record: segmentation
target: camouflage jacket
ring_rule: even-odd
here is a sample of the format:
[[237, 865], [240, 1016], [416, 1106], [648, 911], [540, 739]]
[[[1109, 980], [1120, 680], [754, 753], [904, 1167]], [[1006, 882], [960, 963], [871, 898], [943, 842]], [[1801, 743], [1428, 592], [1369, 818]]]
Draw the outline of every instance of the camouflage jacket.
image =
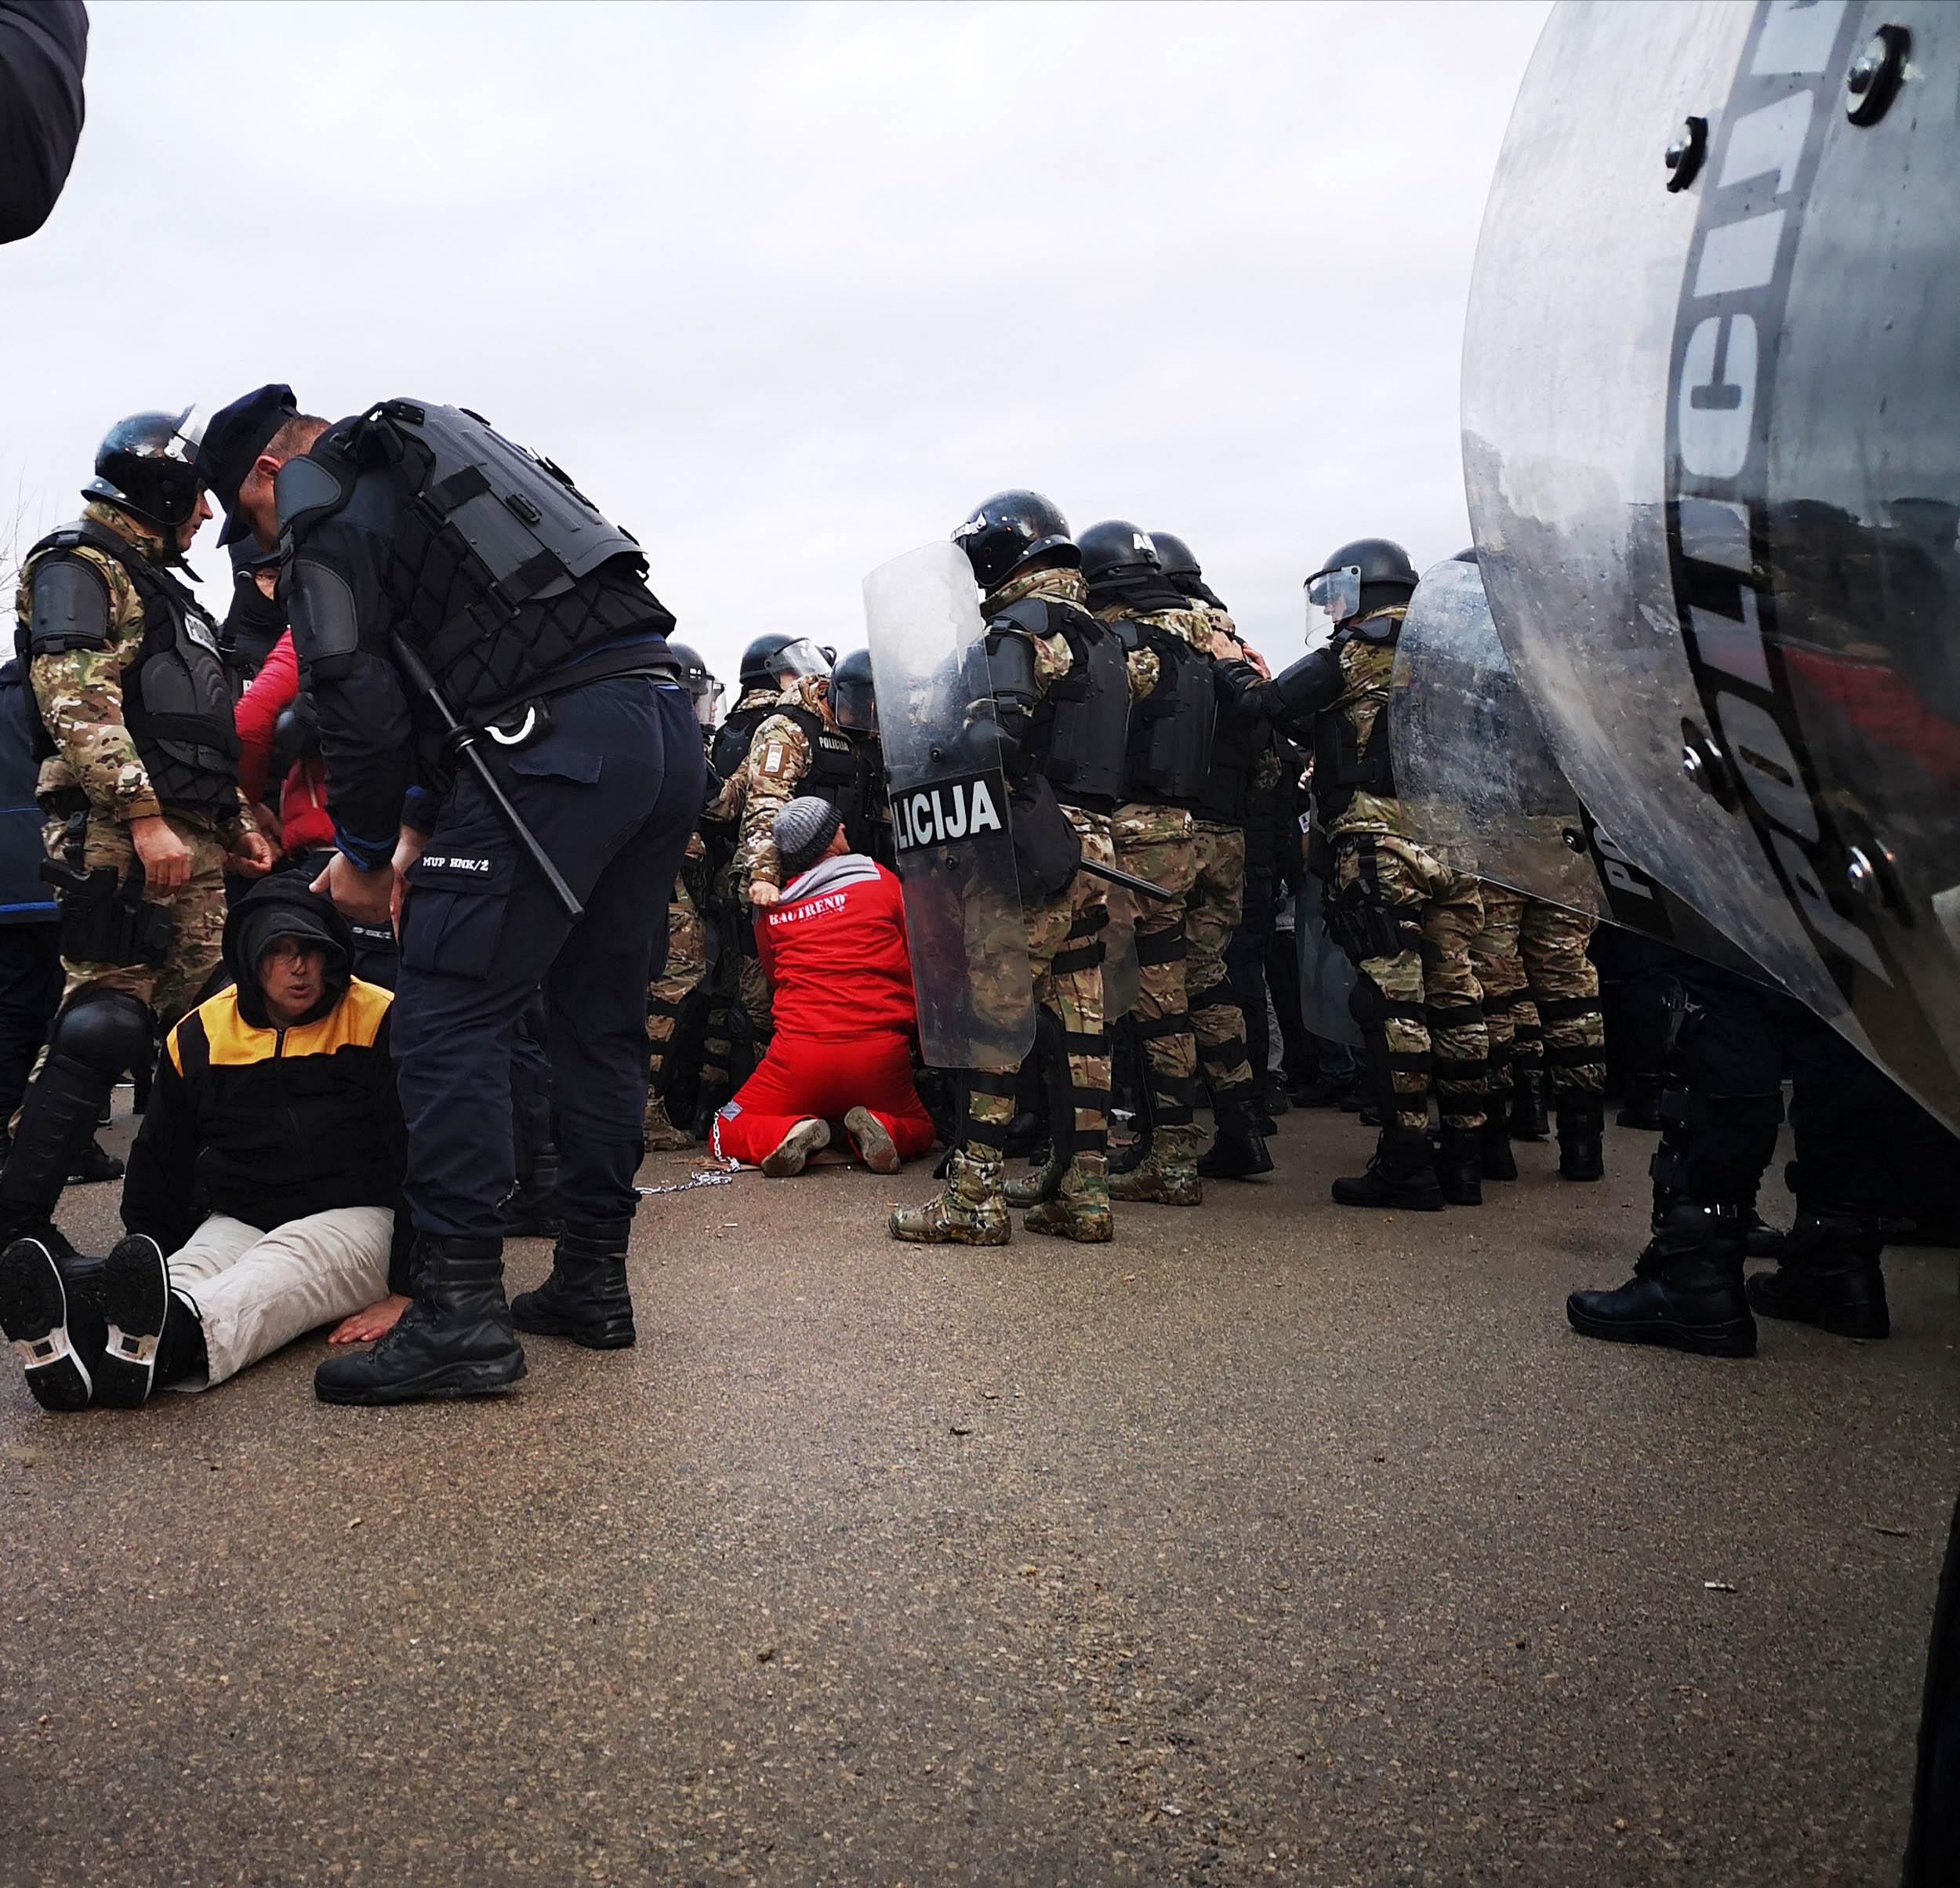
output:
[[[1127, 619], [1169, 632], [1202, 653], [1208, 654], [1212, 625], [1203, 615], [1205, 606], [1196, 603], [1183, 607], [1140, 612], [1120, 605], [1112, 606], [1097, 612], [1098, 620], [1106, 624]], [[1142, 699], [1155, 692], [1160, 677], [1160, 664], [1156, 652], [1145, 648], [1132, 651], [1128, 656], [1131, 699]]]
[[[110, 601], [110, 633], [105, 647], [35, 655], [27, 669], [41, 718], [58, 752], [42, 763], [36, 790], [41, 800], [80, 786], [94, 815], [123, 822], [161, 813], [161, 806], [123, 717], [122, 676], [141, 647], [146, 629], [142, 605], [126, 572], [113, 557], [85, 543], [69, 554], [90, 564], [103, 580]], [[84, 506], [84, 517], [126, 540], [145, 558], [162, 566], [166, 557], [164, 539], [115, 507], [92, 499]], [[31, 618], [32, 575], [39, 559], [31, 559], [21, 573], [16, 598], [16, 614], [24, 629]], [[228, 835], [241, 836], [253, 826], [241, 797], [236, 816], [223, 822]]]
[[[1380, 716], [1387, 711], [1396, 652], [1394, 642], [1373, 642], [1359, 636], [1347, 636], [1338, 644], [1343, 691], [1323, 712], [1346, 720], [1356, 752], [1364, 749]], [[1330, 840], [1343, 834], [1363, 833], [1397, 834], [1402, 831], [1399, 803], [1392, 793], [1381, 793], [1357, 788], [1324, 828]], [[1377, 615], [1405, 615], [1406, 606], [1396, 605]]]

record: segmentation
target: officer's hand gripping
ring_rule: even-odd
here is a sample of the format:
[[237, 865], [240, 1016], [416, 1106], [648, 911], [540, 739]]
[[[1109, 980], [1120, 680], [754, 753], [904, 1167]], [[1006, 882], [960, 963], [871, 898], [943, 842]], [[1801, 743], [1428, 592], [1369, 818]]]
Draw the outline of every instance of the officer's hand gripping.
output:
[[337, 852], [308, 888], [313, 892], [328, 895], [338, 910], [350, 920], [379, 928], [387, 928], [392, 922], [396, 875], [392, 862], [368, 872], [358, 869], [346, 855]]

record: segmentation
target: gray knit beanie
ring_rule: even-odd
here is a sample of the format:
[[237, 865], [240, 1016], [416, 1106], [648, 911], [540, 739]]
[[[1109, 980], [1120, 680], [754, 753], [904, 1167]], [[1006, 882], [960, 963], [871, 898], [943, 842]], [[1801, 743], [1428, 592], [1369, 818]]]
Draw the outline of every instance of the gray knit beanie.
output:
[[837, 808], [822, 798], [808, 796], [791, 799], [775, 815], [771, 830], [782, 867], [785, 884], [812, 867], [843, 823]]

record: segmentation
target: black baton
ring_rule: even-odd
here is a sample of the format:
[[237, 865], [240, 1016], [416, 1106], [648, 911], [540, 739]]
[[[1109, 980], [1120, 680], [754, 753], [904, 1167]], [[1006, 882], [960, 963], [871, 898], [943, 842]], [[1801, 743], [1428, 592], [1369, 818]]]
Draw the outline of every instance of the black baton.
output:
[[545, 879], [568, 919], [575, 924], [585, 915], [580, 902], [508, 797], [476, 744], [482, 730], [463, 727], [450, 709], [423, 661], [398, 634], [391, 637], [399, 661], [415, 685], [423, 693], [443, 723], [450, 745], [470, 764], [477, 779], [519, 847]]
[[1120, 887], [1163, 902], [1176, 902], [1180, 895], [1116, 867], [1106, 866], [1085, 858], [1080, 862], [1080, 869]]

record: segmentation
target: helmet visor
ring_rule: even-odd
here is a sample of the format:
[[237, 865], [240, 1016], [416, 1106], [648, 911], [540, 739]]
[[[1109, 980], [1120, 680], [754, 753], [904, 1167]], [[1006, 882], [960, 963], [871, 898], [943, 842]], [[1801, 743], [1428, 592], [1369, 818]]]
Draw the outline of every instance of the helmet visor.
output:
[[697, 681], [690, 681], [689, 690], [698, 722], [702, 728], [712, 728], [717, 724], [725, 691], [723, 684], [712, 676], [704, 675]]
[[851, 735], [875, 737], [878, 729], [875, 695], [869, 677], [850, 677], [840, 682], [833, 681], [830, 704], [832, 713], [840, 728]]
[[785, 645], [768, 663], [769, 671], [786, 686], [790, 680], [807, 677], [828, 677], [832, 664], [825, 659], [822, 652], [810, 638], [800, 638]]
[[177, 422], [172, 437], [165, 449], [165, 456], [195, 465], [210, 415], [207, 408], [200, 403], [187, 408]]
[[1311, 646], [1327, 641], [1337, 625], [1356, 614], [1359, 608], [1360, 573], [1359, 566], [1351, 565], [1317, 572], [1306, 580], [1307, 643]]

